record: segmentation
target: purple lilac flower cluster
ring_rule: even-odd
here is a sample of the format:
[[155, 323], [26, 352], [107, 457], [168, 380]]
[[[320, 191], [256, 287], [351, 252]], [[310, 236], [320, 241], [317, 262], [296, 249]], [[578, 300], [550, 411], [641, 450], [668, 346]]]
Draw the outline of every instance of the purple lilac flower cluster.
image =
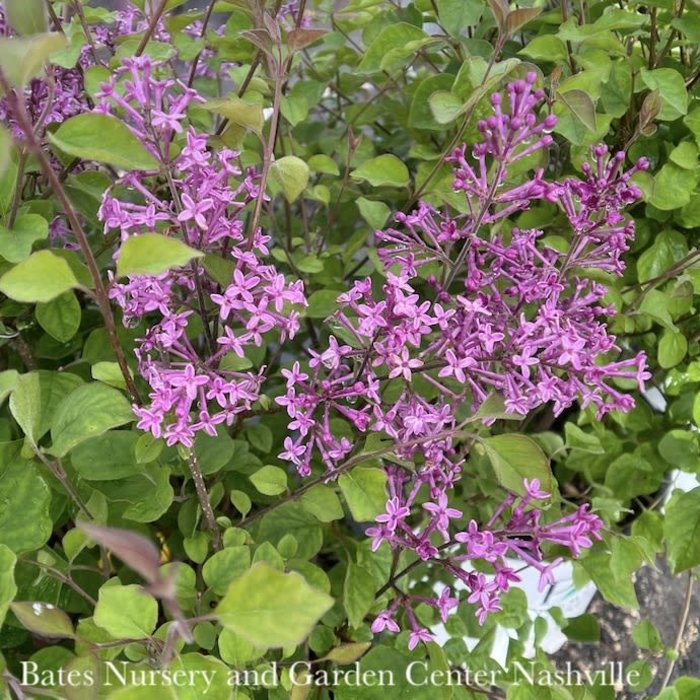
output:
[[[621, 352], [604, 321], [615, 310], [602, 304], [607, 288], [585, 277], [586, 267], [622, 273], [621, 256], [634, 232], [633, 223], [625, 221], [620, 210], [641, 196], [637, 187], [629, 182], [632, 173], [647, 166], [642, 161], [626, 172], [620, 172], [621, 155], [608, 158], [605, 146], [594, 148], [598, 168], [585, 167], [586, 181], [570, 178], [560, 182], [548, 183], [540, 170], [526, 184], [507, 188], [507, 165], [551, 144], [551, 136], [542, 133], [556, 123], [552, 115], [538, 122], [533, 111], [544, 95], [532, 89], [533, 75], [509, 85], [511, 114], [502, 113], [500, 94], [492, 97], [495, 115], [478, 125], [485, 139], [472, 150], [479, 165], [473, 168], [467, 161], [465, 146], [454, 152], [455, 188], [465, 192], [470, 214], [452, 217], [422, 203], [411, 215], [396, 215], [403, 228], [377, 232], [386, 279], [376, 297], [370, 277], [355, 283], [352, 289], [337, 298], [341, 307], [332, 320], [338, 332], [330, 337], [328, 348], [313, 355], [308, 372], [295, 365], [287, 377], [287, 393], [276, 401], [287, 408], [296, 437], [287, 439], [282, 457], [293, 462], [302, 474], [309, 472], [313, 450], [317, 447], [331, 471], [350, 451], [349, 441], [335, 436], [330, 427], [334, 415], [346, 419], [362, 432], [380, 430], [396, 440], [409, 460], [420, 449], [433, 467], [442, 463], [452, 441], [446, 435], [458, 425], [454, 407], [468, 401], [474, 411], [494, 392], [504, 397], [507, 411], [521, 415], [550, 402], [556, 415], [580, 398], [583, 406], [594, 404], [600, 417], [612, 409], [630, 410], [634, 399], [612, 387], [611, 379], [632, 379], [642, 387], [647, 376], [644, 354], [614, 362], [608, 356]], [[540, 243], [543, 231], [517, 229], [484, 237], [482, 229], [543, 199], [560, 203], [574, 234], [567, 253]], [[413, 385], [416, 373], [429, 388], [430, 399]], [[389, 401], [381, 391], [395, 379]], [[449, 459], [442, 481], [453, 467]], [[488, 156], [497, 166], [492, 176]]]
[[[230, 261], [230, 283], [221, 286], [198, 261], [160, 275], [131, 275], [125, 283], [113, 279], [109, 295], [122, 307], [124, 323], [135, 326], [144, 319], [149, 323], [144, 337], [137, 342], [138, 371], [150, 384], [149, 405], [133, 407], [139, 419], [138, 427], [173, 444], [191, 447], [197, 431], [214, 435], [219, 424], [230, 425], [258, 399], [265, 374], [264, 366], [258, 372], [238, 370], [247, 347], [266, 344], [266, 334], [274, 333], [278, 344], [294, 336], [299, 326], [299, 309], [306, 304], [302, 281], [289, 282], [273, 265], [263, 263], [269, 238], [258, 230], [249, 242], [245, 236], [240, 212], [259, 195], [254, 173], [241, 171], [237, 153], [226, 148], [213, 153], [207, 147], [207, 137], [190, 128], [184, 134], [181, 123], [188, 105], [200, 98], [178, 80], [157, 78], [158, 67], [146, 57], [126, 60], [108, 84], [102, 85], [98, 110], [108, 113], [115, 109], [169, 173], [163, 184], [156, 173], [127, 173], [104, 196], [99, 215], [106, 230], [119, 229], [122, 240], [154, 231], [175, 236], [202, 252], [214, 254]], [[171, 158], [175, 136], [184, 135], [184, 146]], [[193, 330], [192, 320], [198, 318], [199, 331]]]
[[[89, 108], [83, 82], [83, 70], [92, 64], [92, 58], [88, 46], [80, 52], [76, 68], [69, 69], [56, 66], [50, 66], [45, 77], [32, 79], [26, 88], [26, 100], [27, 110], [34, 124], [41, 122], [42, 129], [52, 123], [59, 123]], [[1, 97], [0, 102], [0, 122], [9, 127], [14, 137], [20, 139], [23, 135], [8, 107], [6, 97]], [[5, 17], [4, 9], [0, 5], [0, 36], [11, 36], [11, 30]]]
[[[427, 525], [419, 532], [406, 521], [416, 500], [416, 493], [404, 498], [403, 493], [396, 490], [397, 484], [407, 478], [403, 475], [391, 480], [393, 496], [387, 503], [387, 512], [377, 517], [378, 524], [366, 532], [373, 537], [373, 550], [386, 540], [395, 548], [420, 550], [421, 557], [441, 566], [468, 589], [467, 602], [476, 605], [476, 615], [480, 624], [484, 623], [488, 615], [501, 609], [500, 598], [520, 577], [508, 562], [507, 557], [520, 560], [539, 571], [539, 591], [554, 583], [553, 572], [563, 560], [560, 556], [546, 563], [542, 547], [547, 544], [566, 547], [574, 558], [601, 538], [602, 521], [583, 504], [577, 511], [550, 522], [543, 522], [541, 502], [551, 496], [542, 490], [538, 480], [524, 481], [524, 496], [508, 494], [483, 528], [473, 519], [452, 537], [448, 532], [450, 520], [462, 518], [462, 512], [449, 506], [444, 491], [421, 507], [430, 515]], [[386, 630], [401, 631], [395, 616], [403, 608], [410, 631], [408, 646], [411, 650], [421, 641], [432, 641], [432, 634], [418, 623], [412, 606], [421, 603], [435, 607], [444, 623], [452, 610], [459, 606], [459, 597], [454, 597], [451, 587], [445, 587], [437, 597], [402, 594], [393, 600], [389, 607], [378, 614], [370, 628], [376, 633]], [[447, 556], [439, 557], [440, 551], [427, 540], [432, 533], [438, 533], [450, 547]], [[491, 575], [463, 568], [473, 561], [487, 562], [494, 570]]]
[[[468, 153], [464, 145], [450, 157], [455, 169], [454, 189], [465, 194], [466, 214], [446, 213], [423, 203], [412, 213], [395, 217], [401, 228], [377, 232], [385, 278], [378, 295], [369, 277], [338, 297], [340, 307], [331, 320], [334, 330], [325, 349], [311, 352], [309, 367], [296, 363], [285, 371], [286, 392], [275, 400], [286, 409], [291, 420], [280, 458], [292, 462], [301, 475], [308, 475], [317, 454], [331, 477], [351, 452], [354, 444], [333, 429], [340, 418], [360, 433], [377, 432], [393, 440], [395, 459], [415, 465], [410, 471], [398, 466], [387, 467], [391, 497], [376, 526], [368, 530], [375, 548], [385, 541], [394, 549], [412, 550], [423, 560], [436, 560], [435, 534], [447, 543], [470, 542], [465, 557], [499, 564], [492, 582], [477, 574], [459, 574], [480, 604], [479, 620], [496, 607], [500, 593], [507, 588], [511, 573], [499, 575], [507, 551], [544, 571], [540, 546], [543, 541], [566, 543], [574, 554], [590, 543], [601, 522], [583, 510], [545, 528], [517, 508], [504, 530], [475, 531], [476, 524], [450, 535], [450, 521], [462, 515], [448, 506], [448, 493], [460, 477], [467, 450], [454, 438], [465, 423], [490, 395], [501, 395], [506, 411], [520, 416], [549, 403], [556, 415], [577, 401], [595, 407], [599, 417], [612, 410], [628, 411], [634, 400], [611, 385], [614, 380], [634, 380], [642, 389], [649, 376], [644, 355], [614, 360], [622, 351], [608, 331], [604, 320], [615, 311], [602, 303], [607, 289], [585, 275], [588, 267], [620, 275], [624, 268], [621, 257], [634, 233], [633, 222], [625, 220], [622, 210], [642, 195], [629, 178], [649, 165], [643, 160], [623, 172], [624, 154], [609, 155], [605, 145], [593, 149], [595, 165], [583, 165], [584, 179], [547, 180], [541, 168], [524, 184], [509, 183], [509, 166], [551, 146], [555, 116], [536, 116], [545, 94], [534, 88], [535, 74], [509, 84], [505, 102], [499, 93], [490, 97], [494, 114], [477, 125], [483, 139]], [[571, 233], [567, 251], [545, 244], [541, 230], [507, 229], [505, 219], [541, 202], [559, 204]], [[404, 520], [419, 507], [418, 495], [428, 493], [431, 502], [423, 504], [425, 520], [406, 525]], [[520, 537], [529, 536], [532, 545], [514, 542], [510, 528], [516, 528]]]
[[[26, 101], [27, 109], [33, 123], [44, 129], [50, 124], [60, 122], [92, 108], [84, 84], [84, 72], [95, 65], [96, 54], [113, 55], [118, 37], [128, 35], [140, 25], [144, 28], [148, 23], [141, 10], [130, 4], [125, 10], [114, 13], [114, 24], [108, 25], [92, 26], [92, 44], [86, 43], [80, 51], [74, 68], [66, 68], [54, 65], [47, 67], [45, 75], [31, 80], [26, 89]], [[0, 103], [0, 121], [9, 126], [16, 138], [23, 137], [12, 115], [8, 112], [6, 98], [1, 98]], [[0, 5], [0, 36], [11, 36], [11, 29], [6, 20], [3, 8]]]

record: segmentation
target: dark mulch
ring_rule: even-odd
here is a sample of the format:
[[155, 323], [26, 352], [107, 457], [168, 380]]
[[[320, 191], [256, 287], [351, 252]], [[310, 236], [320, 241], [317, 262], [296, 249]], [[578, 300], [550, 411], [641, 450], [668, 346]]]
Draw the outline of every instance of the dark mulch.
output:
[[[649, 661], [654, 673], [654, 683], [644, 692], [650, 698], [658, 691], [669, 663], [665, 655], [639, 651], [632, 640], [632, 629], [639, 620], [646, 618], [655, 623], [665, 645], [674, 647], [686, 595], [687, 575], [672, 577], [663, 561], [659, 561], [657, 570], [645, 565], [636, 575], [635, 586], [640, 605], [639, 611], [628, 611], [615, 608], [596, 595], [588, 611], [598, 619], [601, 630], [600, 644], [569, 643], [555, 655], [555, 663], [563, 664], [570, 660], [574, 668], [593, 671], [605, 667], [612, 661], [622, 661], [625, 665], [642, 657]], [[688, 619], [679, 649], [679, 657], [676, 663], [671, 681], [682, 675], [700, 677], [700, 582], [695, 582]], [[640, 698], [626, 689], [617, 693], [619, 698]]]

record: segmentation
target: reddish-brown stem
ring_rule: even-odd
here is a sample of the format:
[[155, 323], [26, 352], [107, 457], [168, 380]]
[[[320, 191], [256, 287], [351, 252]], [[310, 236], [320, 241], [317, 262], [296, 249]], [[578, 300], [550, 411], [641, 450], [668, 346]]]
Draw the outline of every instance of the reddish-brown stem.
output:
[[[460, 142], [468, 125], [477, 104], [476, 100], [469, 110], [464, 114], [463, 119], [455, 136], [431, 170], [425, 179], [417, 189], [408, 202], [406, 209], [410, 209], [426, 191], [428, 186], [432, 181], [444, 163], [446, 159]], [[480, 87], [484, 86], [502, 49], [505, 42], [505, 36], [499, 36], [497, 40], [487, 68], [482, 79]]]
[[193, 451], [190, 451], [188, 458], [188, 465], [193, 481], [204, 519], [205, 526], [212, 536], [213, 546], [216, 551], [220, 550], [222, 545], [220, 531], [211, 504], [203, 475], [196, 457]]
[[[202, 23], [200, 34], [200, 38], [204, 39], [213, 11], [215, 3], [215, 0], [211, 0], [207, 8], [205, 16]], [[197, 53], [192, 62], [186, 86], [191, 87], [194, 81], [196, 75], [196, 71], [203, 49]]]
[[61, 34], [65, 34], [64, 33], [63, 27], [60, 19], [57, 15], [53, 7], [51, 0], [46, 0], [46, 4], [49, 16], [56, 31]]
[[148, 44], [165, 9], [167, 4], [167, 0], [161, 0], [153, 15], [152, 16], [145, 33], [136, 49], [135, 56], [141, 56]]
[[70, 226], [77, 240], [91, 276], [95, 289], [94, 295], [104, 322], [109, 341], [133, 402], [139, 402], [139, 395], [128, 367], [117, 333], [114, 318], [105, 287], [95, 258], [77, 214], [38, 139], [32, 127], [31, 121], [26, 111], [23, 100], [19, 98], [5, 78], [4, 74], [0, 71], [0, 83], [10, 102], [16, 121], [26, 140], [27, 147], [35, 156], [42, 171], [67, 218]]
[[251, 218], [248, 240], [249, 246], [252, 246], [259, 222], [265, 195], [266, 187], [274, 154], [274, 147], [276, 140], [279, 121], [282, 92], [282, 85], [284, 77], [284, 71], [282, 61], [274, 61], [275, 69], [275, 79], [273, 101], [273, 110], [270, 122], [270, 128], [268, 138], [264, 146], [262, 167], [258, 193]]

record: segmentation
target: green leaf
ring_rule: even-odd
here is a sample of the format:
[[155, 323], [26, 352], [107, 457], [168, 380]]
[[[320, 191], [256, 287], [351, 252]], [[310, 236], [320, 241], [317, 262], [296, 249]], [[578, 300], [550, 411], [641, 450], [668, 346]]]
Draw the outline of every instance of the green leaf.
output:
[[432, 94], [442, 90], [449, 91], [452, 87], [455, 81], [454, 76], [450, 74], [443, 74], [432, 75], [422, 80], [415, 90], [409, 111], [408, 124], [410, 128], [428, 129], [444, 131], [444, 126], [437, 123], [430, 108], [429, 99]]
[[574, 618], [570, 619], [563, 631], [570, 640], [589, 643], [592, 642], [598, 642], [600, 638], [600, 627], [598, 621], [595, 616], [587, 613]]
[[257, 659], [265, 653], [265, 649], [258, 649], [238, 635], [227, 629], [223, 629], [220, 634], [218, 644], [221, 657], [224, 661], [234, 667], [242, 667], [246, 662]]
[[2, 404], [7, 397], [16, 388], [20, 374], [15, 370], [5, 370], [0, 372], [0, 404]]
[[16, 301], [29, 303], [48, 302], [71, 289], [80, 286], [67, 261], [47, 250], [43, 250], [33, 254], [0, 277], [0, 291]]
[[305, 189], [308, 183], [310, 173], [309, 166], [302, 160], [295, 156], [283, 156], [273, 162], [270, 168], [270, 176], [279, 186], [288, 202], [294, 202]]
[[67, 614], [49, 603], [24, 601], [11, 603], [10, 608], [22, 625], [28, 630], [44, 638], [71, 638], [75, 635], [72, 624]]
[[370, 200], [360, 196], [356, 201], [359, 211], [364, 220], [375, 230], [380, 229], [383, 227], [391, 214], [391, 209], [383, 202]]
[[247, 493], [236, 489], [230, 491], [229, 498], [236, 509], [244, 516], [252, 509], [252, 502]]
[[654, 70], [640, 69], [640, 76], [645, 85], [651, 90], [658, 90], [662, 104], [657, 119], [664, 121], [672, 121], [688, 113], [688, 95], [683, 77], [679, 71], [671, 68], [661, 68]]
[[33, 35], [43, 33], [48, 31], [48, 23], [46, 9], [43, 0], [4, 0], [5, 12], [7, 21], [18, 35]]
[[82, 314], [80, 305], [73, 291], [67, 291], [48, 302], [37, 304], [35, 312], [38, 323], [49, 335], [61, 343], [66, 343], [75, 335], [79, 328]]
[[245, 431], [245, 436], [251, 446], [263, 453], [267, 453], [271, 450], [274, 437], [270, 429], [265, 425], [261, 423], [249, 425]]
[[221, 596], [225, 594], [231, 582], [242, 575], [250, 568], [251, 562], [250, 548], [246, 546], [232, 546], [215, 553], [212, 557], [205, 562], [202, 571], [202, 575], [205, 582], [217, 595]]
[[159, 169], [159, 163], [145, 148], [139, 140], [122, 121], [113, 116], [91, 112], [77, 115], [68, 119], [53, 133], [47, 131], [50, 142], [66, 154], [88, 161], [96, 161], [127, 170], [145, 170], [150, 171]]
[[36, 470], [33, 464], [21, 460], [17, 460], [7, 465], [0, 465], [0, 501], [0, 545], [5, 545], [17, 553], [28, 552], [37, 549], [46, 543], [51, 535], [53, 523], [49, 511], [51, 499], [49, 488]]
[[557, 35], [563, 40], [578, 43], [609, 31], [636, 30], [649, 21], [646, 15], [632, 13], [617, 7], [607, 7], [605, 12], [593, 23], [579, 25], [577, 19], [573, 17], [561, 25]]
[[523, 479], [529, 480], [538, 479], [543, 490], [551, 494], [555, 489], [549, 461], [539, 445], [530, 437], [514, 433], [509, 433], [483, 438], [481, 442], [492, 464], [498, 480], [503, 487], [517, 494], [524, 494]]
[[41, 394], [40, 375], [36, 372], [31, 372], [20, 376], [17, 380], [9, 402], [10, 411], [25, 435], [29, 440], [31, 444], [36, 445], [41, 436]]
[[673, 573], [677, 574], [700, 564], [700, 486], [686, 493], [676, 491], [666, 506], [664, 528], [664, 533], [667, 544], [667, 555]]
[[203, 104], [202, 108], [225, 117], [230, 123], [252, 131], [261, 135], [264, 122], [263, 114], [261, 105], [247, 102], [237, 97], [230, 97], [223, 99], [216, 99], [210, 100]]
[[80, 386], [65, 398], [58, 407], [52, 422], [51, 431], [52, 440], [51, 453], [61, 458], [75, 446], [110, 429], [131, 421], [134, 419], [130, 404], [123, 394], [111, 387], [98, 383], [91, 383]]
[[657, 629], [651, 621], [646, 619], [641, 619], [635, 626], [632, 632], [632, 637], [638, 648], [653, 651], [661, 651], [664, 647], [659, 633]]
[[628, 110], [631, 97], [632, 82], [630, 62], [626, 59], [622, 60], [613, 64], [607, 81], [601, 93], [601, 100], [605, 113], [617, 118], [622, 117]]
[[339, 176], [339, 169], [337, 163], [330, 157], [324, 154], [318, 154], [310, 157], [308, 161], [308, 165], [311, 171], [321, 173]]
[[47, 62], [51, 54], [60, 50], [65, 46], [66, 40], [64, 36], [58, 33], [44, 33], [28, 37], [0, 38], [0, 68], [9, 82], [16, 87], [24, 87], [27, 82], [38, 75]]
[[303, 95], [290, 93], [282, 98], [280, 105], [280, 112], [291, 125], [295, 126], [307, 119], [309, 112], [309, 105], [306, 99]]
[[92, 365], [91, 370], [91, 375], [93, 379], [118, 389], [126, 389], [126, 382], [119, 366], [117, 362], [100, 361]]
[[667, 463], [671, 466], [685, 470], [694, 470], [698, 465], [698, 459], [700, 454], [700, 450], [695, 433], [687, 430], [679, 429], [675, 429], [666, 433], [661, 439], [658, 444], [658, 451]]
[[288, 647], [300, 644], [310, 633], [316, 623], [333, 605], [333, 599], [324, 593], [311, 587], [301, 575], [294, 573], [284, 574], [263, 563], [259, 563], [233, 582], [215, 610], [215, 614], [222, 625], [256, 646], [270, 648]]
[[232, 440], [223, 432], [218, 434], [214, 437], [201, 432], [195, 439], [194, 448], [203, 475], [207, 475], [215, 473], [222, 469], [232, 458], [235, 450], [235, 446]]
[[366, 161], [351, 173], [352, 177], [357, 180], [367, 180], [373, 187], [384, 186], [405, 187], [409, 182], [409, 172], [405, 164], [395, 156], [390, 154], [384, 154]]
[[696, 168], [698, 164], [698, 147], [693, 143], [689, 141], [683, 141], [675, 147], [669, 156], [669, 160], [682, 168], [692, 170]]
[[631, 609], [636, 609], [638, 605], [632, 575], [640, 565], [642, 558], [636, 546], [628, 541], [616, 537], [613, 541], [611, 554], [600, 550], [594, 551], [580, 560], [582, 566], [594, 582], [605, 599], [609, 602], [620, 607]]
[[371, 467], [363, 467], [359, 466], [340, 476], [338, 482], [342, 493], [354, 519], [359, 522], [373, 521], [377, 515], [384, 512], [387, 500], [386, 483], [386, 474], [382, 469]]
[[640, 693], [649, 687], [653, 681], [653, 673], [650, 664], [646, 661], [641, 659], [626, 665], [624, 671], [625, 677], [629, 679], [628, 687], [632, 693]]
[[679, 167], [670, 161], [664, 165], [654, 179], [654, 185], [650, 203], [658, 209], [668, 211], [683, 207], [690, 202], [691, 195], [695, 187], [695, 172]]
[[358, 628], [374, 603], [376, 590], [375, 582], [371, 572], [351, 561], [347, 569], [344, 586], [344, 595], [343, 602], [351, 627]]
[[16, 555], [4, 544], [0, 544], [0, 628], [2, 628], [10, 602], [14, 599], [17, 593], [17, 587], [15, 583], [15, 575]]
[[645, 282], [658, 277], [674, 264], [683, 258], [688, 252], [687, 243], [684, 236], [675, 231], [663, 231], [656, 236], [652, 246], [643, 252], [637, 261], [637, 274], [640, 282]]
[[682, 676], [674, 683], [674, 687], [677, 691], [680, 700], [697, 700], [700, 689], [700, 679], [686, 676]]
[[16, 384], [17, 395], [11, 399], [10, 406], [11, 412], [22, 428], [25, 434], [35, 444], [48, 432], [55, 411], [59, 403], [74, 389], [82, 384], [82, 380], [76, 375], [68, 372], [55, 372], [47, 370], [40, 370], [22, 375]]
[[682, 333], [666, 329], [661, 338], [657, 350], [657, 358], [660, 366], [666, 370], [677, 365], [681, 362], [686, 355], [688, 350], [688, 341]]
[[174, 493], [170, 480], [170, 469], [157, 463], [143, 465], [143, 472], [133, 476], [111, 481], [93, 481], [91, 485], [105, 495], [109, 500], [110, 508], [121, 512], [123, 518], [143, 523], [155, 521], [165, 513], [173, 502]]
[[186, 265], [190, 260], [205, 256], [202, 252], [187, 245], [178, 239], [155, 233], [150, 233], [128, 238], [121, 247], [117, 264], [117, 276], [136, 275], [158, 275], [172, 268]]
[[257, 490], [264, 495], [273, 496], [278, 495], [285, 492], [287, 488], [287, 475], [285, 471], [278, 467], [270, 465], [266, 465], [254, 473], [249, 478]]
[[696, 107], [690, 111], [686, 117], [684, 117], [683, 122], [693, 134], [698, 145], [700, 146], [700, 107]]
[[94, 613], [94, 621], [97, 626], [105, 630], [115, 639], [140, 639], [150, 636], [156, 627], [158, 616], [158, 605], [154, 597], [143, 590], [141, 586], [135, 585], [115, 585], [107, 584], [100, 587], [98, 600]]
[[662, 474], [650, 463], [636, 454], [625, 453], [619, 456], [610, 463], [605, 474], [605, 486], [610, 489], [617, 499], [627, 501], [638, 495], [652, 493], [657, 490], [662, 480]]
[[372, 646], [371, 642], [350, 642], [352, 643], [343, 644], [331, 650], [324, 658], [339, 665], [344, 665], [353, 663], [363, 656]]
[[597, 128], [595, 105], [588, 93], [583, 90], [575, 89], [559, 92], [558, 97], [566, 106], [575, 117], [591, 132], [595, 132]]
[[411, 24], [403, 22], [396, 22], [384, 27], [376, 36], [366, 51], [359, 65], [356, 70], [361, 73], [369, 74], [378, 72], [382, 70], [382, 62], [391, 51], [403, 51], [410, 42], [425, 40], [427, 36], [423, 30]]
[[464, 110], [464, 102], [451, 92], [440, 90], [433, 93], [429, 98], [429, 105], [432, 113], [437, 123], [442, 125], [452, 123]]
[[562, 40], [556, 36], [552, 35], [537, 36], [524, 47], [518, 53], [536, 61], [541, 61], [558, 63], [566, 61], [567, 56], [566, 46]]
[[309, 559], [317, 554], [321, 548], [323, 541], [323, 533], [319, 521], [311, 515], [300, 503], [290, 502], [279, 506], [263, 517], [258, 530], [256, 540], [261, 542], [268, 541], [275, 546], [287, 534], [294, 536], [299, 545], [297, 557], [301, 559]]
[[484, 12], [484, 4], [478, 0], [436, 0], [435, 8], [436, 6], [441, 24], [452, 37], [461, 37], [467, 27], [477, 25]]
[[128, 477], [143, 472], [143, 467], [137, 463], [135, 456], [135, 446], [139, 438], [138, 433], [120, 430], [107, 432], [102, 435], [89, 439], [76, 446], [71, 453], [71, 462], [74, 468], [82, 478], [91, 481], [106, 481]]
[[334, 490], [328, 486], [318, 485], [303, 493], [300, 501], [305, 510], [310, 513], [322, 522], [330, 522], [343, 518], [343, 510], [339, 499]]
[[310, 318], [318, 318], [322, 319], [331, 315], [338, 307], [337, 298], [340, 294], [339, 290], [325, 289], [314, 291], [308, 298], [308, 305], [306, 309], [306, 315]]
[[12, 230], [0, 226], [0, 256], [12, 263], [18, 263], [29, 257], [33, 245], [36, 241], [46, 239], [48, 235], [48, 222], [43, 217], [36, 214], [26, 214], [17, 217]]

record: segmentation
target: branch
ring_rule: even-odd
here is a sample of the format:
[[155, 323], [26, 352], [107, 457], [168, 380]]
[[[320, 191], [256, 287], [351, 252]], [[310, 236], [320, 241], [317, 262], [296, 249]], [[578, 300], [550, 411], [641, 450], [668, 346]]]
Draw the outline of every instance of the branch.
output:
[[190, 451], [187, 462], [192, 477], [199, 502], [203, 513], [206, 529], [210, 531], [213, 538], [213, 546], [216, 551], [220, 550], [222, 546], [219, 527], [216, 521], [203, 476], [195, 455], [194, 451]]
[[31, 120], [26, 111], [23, 99], [19, 98], [0, 70], [0, 84], [10, 103], [18, 125], [25, 136], [28, 149], [35, 155], [41, 169], [66, 216], [82, 252], [95, 288], [95, 297], [107, 331], [109, 341], [123, 376], [132, 401], [139, 403], [139, 395], [130, 373], [122, 347], [118, 338], [114, 319], [106, 290], [97, 263], [77, 214], [38, 139], [33, 130]]
[[[471, 118], [479, 101], [475, 100], [465, 114], [456, 134], [448, 146], [442, 154], [425, 179], [417, 189], [413, 196], [409, 200], [405, 209], [408, 210], [415, 204], [426, 190], [429, 184], [434, 178], [444, 163], [446, 158], [449, 156], [462, 139]], [[505, 36], [499, 36], [497, 40], [490, 60], [480, 85], [475, 89], [478, 90], [483, 87], [486, 83], [505, 42]]]
[[687, 584], [682, 612], [674, 645], [675, 658], [671, 658], [670, 662], [663, 679], [662, 684], [659, 690], [659, 695], [667, 687], [673, 674], [677, 659], [679, 649], [682, 642], [689, 615], [692, 598], [694, 581], [694, 577], [692, 569], [688, 571]]
[[162, 0], [151, 18], [151, 19], [144, 35], [136, 50], [135, 55], [137, 57], [141, 56], [148, 44], [156, 28], [157, 24], [165, 10], [168, 0]]
[[[326, 473], [306, 483], [300, 488], [282, 499], [252, 514], [241, 522], [242, 527], [247, 525], [288, 502], [295, 501], [314, 486], [327, 483], [361, 463], [367, 460], [388, 455], [396, 449], [396, 445], [392, 444], [391, 446], [370, 452], [357, 454], [351, 457], [341, 464], [331, 473]], [[403, 442], [400, 447], [404, 448], [436, 440], [440, 440], [454, 435], [461, 429], [458, 427], [451, 430]]]
[[264, 148], [263, 163], [259, 185], [259, 190], [253, 210], [248, 237], [248, 242], [251, 247], [258, 225], [264, 200], [267, 182], [274, 154], [274, 147], [276, 140], [279, 121], [282, 93], [282, 85], [284, 74], [281, 61], [275, 61], [276, 69], [273, 102], [273, 112], [271, 118], [269, 136]]

